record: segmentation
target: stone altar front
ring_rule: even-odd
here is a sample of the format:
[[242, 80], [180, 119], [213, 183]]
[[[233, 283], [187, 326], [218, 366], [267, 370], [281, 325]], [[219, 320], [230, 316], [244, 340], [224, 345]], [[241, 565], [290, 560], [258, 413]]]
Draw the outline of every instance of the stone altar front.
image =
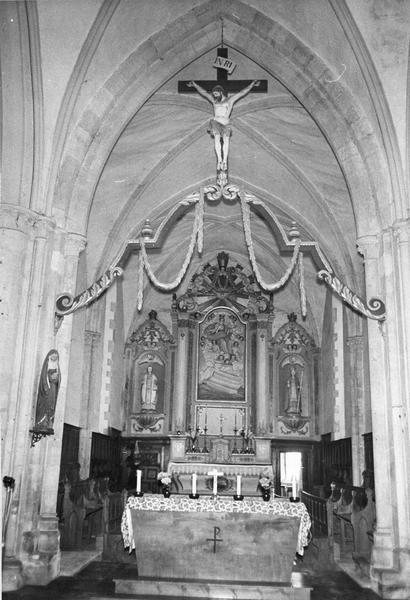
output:
[[279, 598], [305, 599], [310, 597], [310, 589], [293, 587], [291, 580], [293, 562], [296, 552], [303, 554], [304, 547], [308, 544], [310, 518], [304, 505], [278, 500], [267, 502], [257, 499], [246, 499], [242, 501], [218, 497], [202, 497], [196, 500], [179, 495], [166, 499], [159, 495], [147, 495], [142, 498], [130, 497], [123, 515], [122, 530], [125, 548], [135, 549], [139, 576], [136, 580], [116, 580], [116, 593], [177, 596], [184, 597], [271, 598], [273, 593]]

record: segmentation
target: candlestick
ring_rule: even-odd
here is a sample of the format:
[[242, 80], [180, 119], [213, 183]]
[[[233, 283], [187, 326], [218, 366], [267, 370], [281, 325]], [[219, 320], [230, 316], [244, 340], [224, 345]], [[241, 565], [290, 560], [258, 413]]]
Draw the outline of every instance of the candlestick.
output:
[[141, 492], [141, 480], [142, 472], [141, 470], [137, 470], [136, 473], [137, 478], [136, 485], [136, 489], [137, 493]]
[[197, 474], [195, 473], [193, 474], [192, 475], [192, 493], [194, 496], [197, 492], [196, 488], [197, 486]]
[[236, 495], [239, 496], [241, 495], [241, 475], [237, 475], [236, 486]]

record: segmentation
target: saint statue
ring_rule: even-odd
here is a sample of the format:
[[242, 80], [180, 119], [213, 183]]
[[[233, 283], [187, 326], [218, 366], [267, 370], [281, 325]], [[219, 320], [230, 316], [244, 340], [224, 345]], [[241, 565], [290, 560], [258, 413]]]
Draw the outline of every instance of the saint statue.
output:
[[57, 398], [61, 380], [61, 376], [59, 364], [59, 355], [56, 349], [51, 349], [48, 353], [44, 361], [41, 372], [38, 390], [35, 421], [35, 430], [42, 430], [52, 432]]
[[209, 93], [194, 81], [187, 83], [187, 87], [194, 87], [198, 93], [209, 101], [213, 105], [214, 111], [214, 117], [210, 120], [208, 132], [214, 139], [214, 145], [217, 158], [217, 170], [226, 171], [228, 158], [230, 138], [232, 131], [230, 124], [230, 116], [235, 102], [249, 93], [252, 88], [260, 85], [260, 80], [254, 80], [247, 86], [240, 91], [228, 98], [227, 94], [223, 87], [218, 85], [213, 88], [211, 93]]
[[287, 382], [288, 400], [288, 405], [286, 411], [288, 413], [296, 414], [300, 414], [301, 410], [300, 403], [300, 383], [296, 373], [296, 370], [294, 366], [291, 366], [290, 372], [290, 376]]
[[153, 372], [152, 366], [148, 366], [143, 378], [141, 386], [141, 408], [144, 410], [156, 410], [157, 399], [158, 383], [157, 376]]

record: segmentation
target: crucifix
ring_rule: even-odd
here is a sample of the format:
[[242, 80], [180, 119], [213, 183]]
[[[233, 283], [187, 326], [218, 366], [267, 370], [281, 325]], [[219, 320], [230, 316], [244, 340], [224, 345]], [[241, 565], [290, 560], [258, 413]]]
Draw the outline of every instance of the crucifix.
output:
[[217, 480], [218, 476], [223, 476], [223, 472], [218, 472], [217, 469], [213, 469], [212, 471], [208, 472], [208, 476], [212, 476], [213, 478], [213, 495], [216, 496], [217, 494]]
[[[267, 80], [228, 80], [228, 73], [233, 71], [232, 62], [228, 56], [228, 48], [224, 47], [222, 38], [221, 47], [217, 48], [217, 57], [215, 62], [217, 66], [217, 79], [200, 81], [178, 81], [178, 93], [186, 93], [197, 92], [213, 105], [214, 117], [210, 120], [208, 132], [214, 139], [214, 146], [217, 159], [217, 172], [227, 172], [228, 158], [230, 138], [232, 131], [230, 124], [230, 116], [235, 102], [249, 93], [254, 92], [267, 92]], [[228, 97], [228, 92], [232, 94]]]

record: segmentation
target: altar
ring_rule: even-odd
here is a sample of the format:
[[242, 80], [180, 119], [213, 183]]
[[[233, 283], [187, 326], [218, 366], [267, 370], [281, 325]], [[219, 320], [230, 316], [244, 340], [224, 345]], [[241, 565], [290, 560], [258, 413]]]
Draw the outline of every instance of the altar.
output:
[[292, 503], [286, 500], [273, 500], [265, 502], [258, 498], [246, 498], [241, 501], [219, 496], [202, 496], [198, 499], [191, 499], [187, 496], [177, 495], [165, 498], [160, 495], [145, 495], [141, 497], [130, 497], [123, 515], [121, 528], [125, 548], [135, 552], [139, 578], [116, 580], [116, 593], [172, 596], [181, 597], [272, 598], [273, 592], [277, 598], [306, 599], [310, 597], [310, 589], [292, 585], [292, 567], [296, 552], [302, 555], [309, 541], [310, 518], [304, 503]]

